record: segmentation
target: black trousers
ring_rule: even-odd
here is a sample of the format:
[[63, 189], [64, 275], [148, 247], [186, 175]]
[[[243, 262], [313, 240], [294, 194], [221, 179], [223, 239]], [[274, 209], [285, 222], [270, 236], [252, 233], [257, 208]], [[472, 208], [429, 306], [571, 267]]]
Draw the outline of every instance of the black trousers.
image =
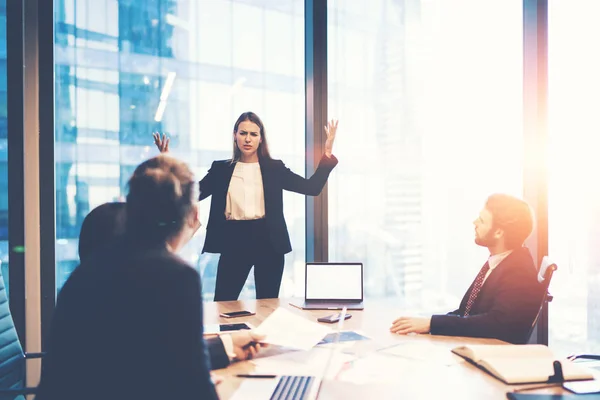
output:
[[270, 244], [265, 220], [252, 220], [250, 221], [228, 221], [228, 236], [230, 243], [227, 250], [221, 254], [218, 264], [214, 301], [232, 301], [237, 300], [253, 265], [257, 299], [278, 298], [284, 267], [284, 254], [276, 253]]

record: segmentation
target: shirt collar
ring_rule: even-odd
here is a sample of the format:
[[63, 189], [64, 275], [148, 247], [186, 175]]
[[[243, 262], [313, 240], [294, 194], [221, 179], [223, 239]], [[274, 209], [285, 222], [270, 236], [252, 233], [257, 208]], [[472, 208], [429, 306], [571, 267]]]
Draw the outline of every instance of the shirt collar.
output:
[[510, 250], [505, 252], [494, 255], [489, 256], [488, 262], [490, 269], [491, 270], [495, 269], [507, 256], [511, 254], [513, 250]]

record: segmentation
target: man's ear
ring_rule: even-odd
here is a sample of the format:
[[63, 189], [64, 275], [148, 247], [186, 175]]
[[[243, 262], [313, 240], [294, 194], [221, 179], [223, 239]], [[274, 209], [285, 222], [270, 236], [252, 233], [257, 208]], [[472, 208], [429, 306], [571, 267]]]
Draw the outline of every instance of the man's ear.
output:
[[503, 229], [497, 228], [494, 232], [494, 238], [497, 239], [502, 239], [504, 237], [504, 233], [505, 233]]
[[196, 230], [200, 228], [201, 224], [200, 219], [200, 203], [196, 202], [193, 207], [192, 209], [192, 213], [190, 214], [189, 223], [192, 228]]

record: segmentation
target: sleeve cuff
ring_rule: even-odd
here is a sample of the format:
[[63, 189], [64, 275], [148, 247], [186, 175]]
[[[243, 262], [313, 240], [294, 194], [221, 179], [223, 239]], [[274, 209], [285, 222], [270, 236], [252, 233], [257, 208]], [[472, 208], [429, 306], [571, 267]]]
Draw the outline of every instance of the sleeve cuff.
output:
[[338, 164], [338, 160], [333, 154], [333, 153], [328, 157], [324, 152], [323, 154], [320, 161], [319, 166], [322, 164], [326, 166], [334, 167]]
[[236, 358], [236, 355], [234, 351], [233, 341], [231, 335], [227, 334], [219, 336], [223, 344], [226, 353], [230, 360], [230, 361]]

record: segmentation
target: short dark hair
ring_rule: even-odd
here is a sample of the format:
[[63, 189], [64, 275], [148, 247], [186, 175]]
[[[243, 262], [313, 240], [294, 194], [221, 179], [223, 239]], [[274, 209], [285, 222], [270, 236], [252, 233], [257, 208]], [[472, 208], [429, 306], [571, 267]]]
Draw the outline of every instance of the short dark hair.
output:
[[124, 233], [125, 227], [125, 210], [126, 204], [122, 202], [105, 203], [95, 208], [84, 218], [80, 231], [78, 249], [80, 261], [84, 262], [92, 255], [98, 251], [106, 247]]
[[192, 171], [185, 163], [167, 155], [160, 155], [144, 162], [137, 167], [128, 183], [129, 188], [126, 211], [127, 215], [126, 224], [126, 233], [132, 239], [151, 245], [163, 243], [180, 232], [196, 201], [194, 190], [196, 184]]
[[504, 194], [494, 194], [489, 196], [484, 207], [492, 214], [492, 219], [493, 227], [502, 229], [505, 234], [505, 244], [510, 249], [515, 249], [521, 247], [525, 241], [530, 235], [533, 229], [534, 219], [531, 208], [527, 202], [512, 196]]
[[[262, 140], [258, 147], [257, 152], [259, 160], [272, 160], [270, 153], [266, 136], [266, 132], [262, 121], [255, 112], [248, 111], [241, 114], [238, 118], [234, 125], [233, 133], [236, 133], [241, 122], [248, 121], [255, 123], [259, 127], [260, 131], [261, 139]], [[234, 140], [233, 147], [233, 155], [232, 162], [238, 161], [241, 157], [241, 152], [237, 145], [237, 144]]]

